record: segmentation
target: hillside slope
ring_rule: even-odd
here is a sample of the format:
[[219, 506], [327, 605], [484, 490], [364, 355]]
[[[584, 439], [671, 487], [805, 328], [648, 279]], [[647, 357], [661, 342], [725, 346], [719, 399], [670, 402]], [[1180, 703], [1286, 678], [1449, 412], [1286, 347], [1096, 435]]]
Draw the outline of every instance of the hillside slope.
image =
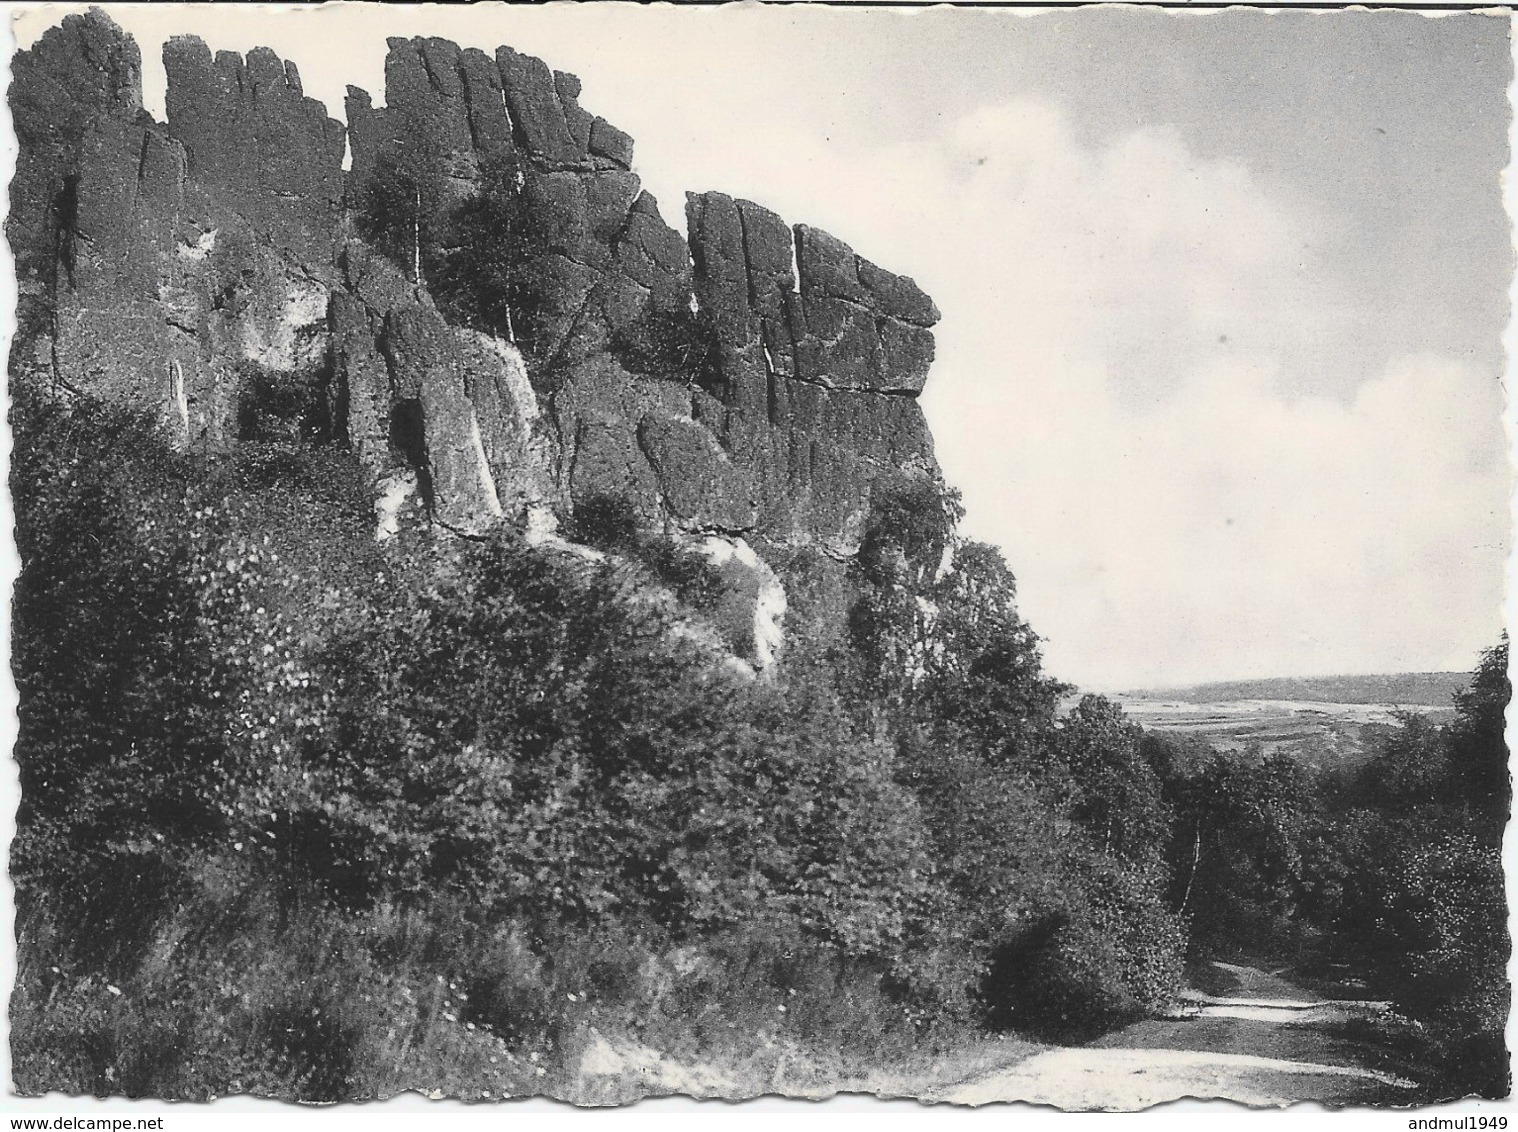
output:
[[1204, 683], [1181, 687], [1137, 690], [1121, 693], [1123, 700], [1142, 701], [1171, 701], [1200, 704], [1247, 700], [1292, 701], [1315, 703], [1420, 706], [1450, 708], [1454, 694], [1469, 683], [1469, 674], [1462, 672], [1419, 672], [1369, 675], [1343, 675], [1316, 677], [1286, 677]]

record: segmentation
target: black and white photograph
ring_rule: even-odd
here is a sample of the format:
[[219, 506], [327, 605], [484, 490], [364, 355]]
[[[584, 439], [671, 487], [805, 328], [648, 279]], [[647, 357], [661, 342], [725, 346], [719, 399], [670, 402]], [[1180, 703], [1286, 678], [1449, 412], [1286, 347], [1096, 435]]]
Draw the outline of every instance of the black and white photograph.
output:
[[4, 804], [14, 930], [3, 951], [8, 1010], [7, 1112], [79, 1112], [125, 1097], [195, 1121], [257, 1098], [270, 1117], [406, 1110], [510, 1120], [526, 1103], [619, 1109], [652, 1098], [807, 1098], [929, 1113], [1134, 1112], [1196, 1100], [1226, 1117], [1247, 1108], [1410, 1118], [1505, 1110], [1510, 1091], [1507, 712], [1513, 230], [1504, 205], [1514, 71], [1510, 12], [626, 3], [542, 5], [7, 4], [8, 56], [8, 691]]

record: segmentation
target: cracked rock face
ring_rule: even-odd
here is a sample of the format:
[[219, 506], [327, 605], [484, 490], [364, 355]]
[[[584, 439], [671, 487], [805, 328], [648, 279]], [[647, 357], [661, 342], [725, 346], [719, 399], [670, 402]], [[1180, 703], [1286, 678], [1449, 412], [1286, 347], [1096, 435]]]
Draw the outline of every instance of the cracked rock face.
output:
[[254, 48], [245, 57], [225, 50], [213, 56], [202, 40], [178, 36], [164, 44], [163, 61], [167, 77], [166, 106], [169, 132], [185, 149], [189, 176], [206, 197], [208, 211], [232, 213], [310, 267], [330, 261], [332, 239], [342, 202], [345, 131], [341, 123], [327, 117], [323, 104], [304, 96], [298, 71], [266, 48]]
[[[839, 569], [856, 550], [880, 484], [939, 474], [917, 397], [928, 375], [938, 311], [912, 280], [880, 268], [828, 234], [723, 193], [691, 194], [686, 203], [688, 239], [669, 225], [633, 170], [633, 139], [581, 105], [580, 80], [503, 45], [492, 55], [438, 39], [390, 39], [384, 104], [350, 86], [344, 127], [304, 93], [297, 68], [265, 48], [213, 54], [201, 40], [181, 36], [165, 44], [166, 123], [142, 111], [140, 54], [132, 40], [99, 10], [65, 19], [15, 60], [11, 102], [20, 148], [8, 225], [22, 297], [12, 372], [156, 411], [181, 447], [228, 447], [269, 427], [258, 390], [282, 381], [310, 390], [324, 423], [316, 441], [348, 447], [371, 476], [382, 535], [409, 521], [467, 535], [501, 523], [546, 530], [589, 499], [620, 499], [647, 529], [711, 540], [750, 606], [784, 610], [784, 584], [771, 567], [810, 549]], [[458, 297], [484, 293], [485, 280], [437, 280], [422, 264], [450, 263], [473, 243], [482, 199], [509, 221], [513, 242], [485, 271], [508, 280], [487, 333]], [[356, 219], [361, 202], [384, 199], [394, 228], [413, 234], [409, 255], [367, 244]], [[749, 631], [749, 659], [769, 663], [780, 651], [773, 627]]]

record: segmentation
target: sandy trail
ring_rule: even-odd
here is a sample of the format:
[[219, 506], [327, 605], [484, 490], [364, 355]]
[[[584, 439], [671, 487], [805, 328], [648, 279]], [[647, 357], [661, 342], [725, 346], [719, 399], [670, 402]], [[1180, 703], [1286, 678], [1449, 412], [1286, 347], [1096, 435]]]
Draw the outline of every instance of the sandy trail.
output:
[[1048, 1050], [1013, 1066], [935, 1091], [931, 1099], [970, 1105], [1017, 1100], [1079, 1110], [1107, 1109], [1134, 1110], [1187, 1097], [1227, 1099], [1254, 1106], [1276, 1106], [1310, 1100], [1332, 1105], [1370, 1103], [1411, 1087], [1411, 1083], [1367, 1067], [1363, 1049], [1330, 1033], [1324, 1024], [1375, 1011], [1381, 1005], [1325, 1000], [1273, 973], [1243, 966], [1218, 964], [1237, 983], [1229, 997], [1191, 996], [1199, 1012], [1195, 1018], [1139, 1022], [1087, 1046]]

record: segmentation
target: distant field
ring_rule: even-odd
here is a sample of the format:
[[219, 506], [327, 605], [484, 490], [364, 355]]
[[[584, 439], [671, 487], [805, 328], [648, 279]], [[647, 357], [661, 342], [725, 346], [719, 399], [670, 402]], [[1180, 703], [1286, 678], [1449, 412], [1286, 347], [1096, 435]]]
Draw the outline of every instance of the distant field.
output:
[[1328, 705], [1392, 705], [1408, 707], [1451, 708], [1453, 694], [1468, 684], [1469, 674], [1461, 672], [1425, 672], [1373, 675], [1347, 675], [1316, 677], [1288, 677], [1207, 683], [1178, 688], [1139, 690], [1121, 693], [1122, 702], [1165, 701], [1197, 705], [1242, 701], [1297, 702]]
[[1226, 701], [1186, 701], [1173, 694], [1166, 700], [1118, 697], [1130, 719], [1148, 729], [1184, 735], [1205, 741], [1221, 751], [1243, 751], [1255, 745], [1264, 754], [1284, 753], [1316, 766], [1358, 762], [1372, 754], [1371, 744], [1379, 730], [1396, 724], [1398, 711], [1415, 711], [1440, 721], [1453, 717], [1453, 709], [1415, 704], [1355, 703], [1273, 699], [1238, 699]]

